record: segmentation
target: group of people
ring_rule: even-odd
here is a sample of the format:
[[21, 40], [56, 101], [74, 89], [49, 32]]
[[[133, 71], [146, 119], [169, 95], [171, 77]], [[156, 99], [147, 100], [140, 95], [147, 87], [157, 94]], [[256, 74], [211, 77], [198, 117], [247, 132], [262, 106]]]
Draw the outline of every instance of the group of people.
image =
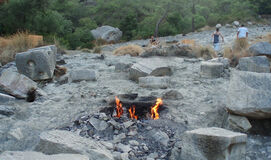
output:
[[[216, 28], [216, 31], [212, 34], [213, 42], [214, 49], [215, 51], [219, 51], [220, 49], [220, 45], [219, 43], [220, 39], [219, 39], [221, 36], [222, 42], [224, 42], [224, 38], [222, 34], [219, 32], [219, 28]], [[244, 39], [248, 38], [248, 29], [242, 24], [240, 28], [238, 30], [237, 35], [237, 39]]]

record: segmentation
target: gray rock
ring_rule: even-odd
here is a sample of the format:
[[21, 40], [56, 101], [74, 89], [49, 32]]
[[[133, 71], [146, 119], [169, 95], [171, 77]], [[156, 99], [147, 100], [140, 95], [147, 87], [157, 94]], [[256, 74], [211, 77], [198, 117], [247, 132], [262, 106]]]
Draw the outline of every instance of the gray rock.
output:
[[103, 145], [98, 142], [88, 138], [84, 138], [71, 132], [67, 131], [55, 130], [51, 130], [53, 131], [45, 132], [41, 133], [40, 137], [40, 141], [38, 145], [36, 146], [35, 150], [41, 152], [45, 154], [55, 154], [64, 153], [79, 154], [83, 154], [88, 156], [90, 160], [113, 160], [113, 156], [110, 151], [106, 149]]
[[230, 114], [228, 117], [225, 128], [231, 130], [239, 132], [246, 132], [252, 127], [250, 123], [246, 117], [244, 117], [233, 115]]
[[7, 102], [15, 101], [15, 97], [8, 95], [0, 93], [0, 103], [9, 103]]
[[271, 43], [267, 42], [259, 42], [253, 45], [249, 48], [250, 53], [254, 56], [264, 55], [269, 56], [271, 56]]
[[96, 130], [101, 131], [105, 130], [109, 125], [103, 120], [95, 119], [97, 118], [92, 117], [92, 119], [91, 117], [89, 121], [90, 123]]
[[186, 131], [183, 137], [182, 144], [181, 156], [181, 160], [237, 160], [245, 160], [246, 150], [246, 145], [247, 135], [241, 133], [237, 133], [233, 132], [220, 128], [213, 127], [211, 128], [203, 128], [190, 131]]
[[126, 138], [126, 137], [125, 133], [121, 133], [121, 134], [113, 136], [113, 142], [116, 143], [121, 142], [121, 140]]
[[115, 71], [120, 72], [128, 72], [130, 67], [133, 65], [130, 63], [116, 63], [115, 66]]
[[22, 152], [20, 151], [6, 151], [0, 155], [0, 159], [3, 160], [89, 160], [89, 158], [87, 156], [78, 154], [62, 154], [50, 155], [46, 155], [42, 153], [29, 151]]
[[216, 27], [217, 28], [221, 28], [223, 26], [221, 24], [217, 24]]
[[130, 140], [129, 143], [130, 145], [137, 146], [139, 145], [139, 142], [134, 140]]
[[165, 92], [164, 92], [162, 97], [163, 99], [176, 100], [183, 99], [184, 98], [182, 94], [176, 90], [170, 90]]
[[252, 72], [238, 71], [234, 71], [231, 77], [228, 91], [227, 102], [227, 109], [231, 112], [243, 116], [254, 118], [271, 118], [271, 73], [260, 73]]
[[177, 45], [173, 45], [166, 47], [165, 46], [165, 51], [168, 56], [178, 56], [185, 57], [194, 58], [196, 57], [193, 52], [191, 46], [186, 44], [175, 44]]
[[121, 143], [120, 143], [116, 145], [116, 148], [120, 150], [125, 153], [131, 151], [132, 149], [131, 150], [130, 145], [125, 145]]
[[72, 70], [70, 73], [69, 78], [69, 82], [74, 82], [85, 81], [83, 80], [88, 81], [96, 81], [96, 76], [95, 71], [91, 70]]
[[214, 58], [210, 60], [207, 61], [210, 62], [214, 62], [219, 63], [223, 63], [223, 67], [224, 69], [228, 69], [230, 66], [229, 59], [227, 58], [221, 57], [217, 57], [219, 58]]
[[117, 28], [116, 28], [109, 26], [101, 26], [103, 27], [99, 27], [93, 30], [91, 30], [91, 32], [94, 38], [97, 39], [102, 39], [108, 42], [117, 42], [121, 39], [122, 35], [122, 31], [121, 31]]
[[224, 67], [223, 68], [223, 63], [209, 62], [203, 61], [205, 62], [201, 62], [201, 75], [202, 77], [211, 78], [218, 78], [222, 76], [223, 71]]
[[153, 76], [168, 76], [172, 75], [172, 71], [168, 64], [158, 58], [152, 58], [150, 59], [144, 59], [141, 61], [133, 65], [129, 70], [129, 79], [136, 81], [138, 81], [139, 77], [145, 77], [150, 75]]
[[16, 108], [11, 106], [4, 105], [0, 105], [0, 114], [7, 116], [11, 116], [11, 115], [15, 114]]
[[239, 63], [238, 68], [239, 70], [246, 71], [262, 73], [270, 73], [270, 63], [267, 57], [265, 56], [258, 56], [254, 57], [244, 57], [239, 59]]
[[169, 87], [170, 82], [170, 78], [168, 77], [159, 77], [150, 76], [146, 77], [140, 77], [139, 80], [139, 86], [145, 88], [161, 89], [165, 89]]
[[253, 23], [249, 21], [246, 23], [251, 26], [252, 24], [253, 26]]
[[229, 24], [226, 24], [225, 26], [226, 28], [230, 28], [233, 27]]
[[21, 74], [7, 70], [6, 70], [1, 74], [0, 81], [0, 87], [2, 87], [2, 91], [3, 90], [7, 93], [16, 97], [17, 98], [26, 98], [27, 96], [27, 92], [32, 88], [36, 89], [37, 87], [37, 86], [36, 82], [33, 81], [27, 77]]
[[237, 27], [241, 26], [240, 25], [239, 21], [235, 21], [231, 24], [234, 26]]
[[156, 129], [154, 129], [150, 131], [149, 130], [148, 135], [153, 138], [153, 140], [157, 141], [158, 142], [164, 146], [167, 146], [169, 141], [169, 139], [168, 135], [164, 132], [161, 132], [163, 131]]
[[52, 79], [54, 74], [54, 71], [56, 63], [56, 54], [57, 50], [55, 46], [46, 46], [44, 47], [36, 48], [28, 50], [27, 52], [17, 53], [15, 59], [18, 72], [25, 75], [33, 80], [43, 80]]
[[167, 54], [163, 48], [157, 47], [153, 47], [146, 49], [142, 54], [141, 52], [140, 57], [144, 57], [159, 56], [167, 56]]

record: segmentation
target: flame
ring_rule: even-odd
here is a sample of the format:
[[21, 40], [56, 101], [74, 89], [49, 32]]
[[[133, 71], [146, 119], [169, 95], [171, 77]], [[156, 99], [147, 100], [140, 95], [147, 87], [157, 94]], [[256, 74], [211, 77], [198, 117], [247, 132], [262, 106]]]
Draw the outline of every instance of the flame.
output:
[[130, 118], [132, 119], [136, 119], [137, 121], [138, 118], [139, 117], [135, 115], [135, 108], [136, 108], [133, 104], [133, 106], [129, 108]]
[[156, 101], [155, 107], [154, 105], [151, 109], [151, 115], [152, 119], [156, 120], [159, 119], [159, 113], [158, 112], [159, 106], [163, 104], [163, 102], [161, 98], [158, 98]]
[[123, 112], [122, 103], [120, 103], [120, 101], [118, 97], [117, 96], [115, 97], [116, 103], [116, 108], [117, 114], [118, 115], [114, 116], [120, 118], [122, 116]]

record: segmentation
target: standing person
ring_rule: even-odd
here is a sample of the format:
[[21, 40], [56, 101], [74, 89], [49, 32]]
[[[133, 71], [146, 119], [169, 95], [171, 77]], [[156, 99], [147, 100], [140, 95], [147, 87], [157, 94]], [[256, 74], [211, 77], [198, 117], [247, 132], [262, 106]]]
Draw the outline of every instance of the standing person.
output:
[[216, 28], [216, 31], [212, 34], [213, 40], [214, 49], [215, 51], [219, 51], [220, 49], [219, 41], [219, 37], [223, 38], [222, 39], [222, 42], [224, 42], [224, 38], [220, 32], [219, 33], [219, 28]]
[[237, 35], [237, 39], [244, 39], [248, 38], [248, 30], [244, 25], [243, 23], [240, 28], [238, 30]]

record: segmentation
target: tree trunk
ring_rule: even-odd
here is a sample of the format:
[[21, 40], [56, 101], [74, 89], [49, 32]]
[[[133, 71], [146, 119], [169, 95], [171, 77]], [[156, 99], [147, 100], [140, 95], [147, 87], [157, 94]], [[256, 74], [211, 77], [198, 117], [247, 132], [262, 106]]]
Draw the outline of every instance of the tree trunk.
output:
[[165, 12], [161, 18], [157, 21], [156, 25], [155, 32], [154, 36], [157, 37], [158, 37], [159, 27], [160, 25], [167, 16], [167, 15], [169, 11], [169, 6], [171, 5], [168, 4]]

